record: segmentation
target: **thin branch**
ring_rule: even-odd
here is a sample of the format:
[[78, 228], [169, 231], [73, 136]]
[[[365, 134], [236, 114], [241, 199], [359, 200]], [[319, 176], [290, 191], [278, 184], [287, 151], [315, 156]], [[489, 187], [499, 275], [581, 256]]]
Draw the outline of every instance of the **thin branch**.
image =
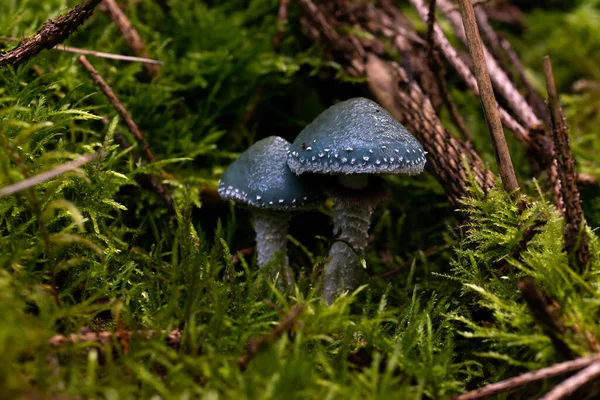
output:
[[[444, 34], [438, 23], [434, 24], [434, 39], [436, 44], [448, 62], [453, 67], [469, 88], [475, 95], [480, 96], [477, 80], [465, 62], [460, 57], [458, 53], [451, 44]], [[500, 117], [505, 126], [514, 133], [516, 138], [520, 141], [528, 144], [530, 140], [529, 132], [502, 107], [498, 105]], [[428, 10], [423, 0], [409, 0], [417, 12], [422, 21], [427, 21], [428, 17]]]
[[578, 373], [562, 382], [544, 396], [539, 399], [541, 400], [559, 400], [566, 397], [584, 385], [600, 376], [600, 362], [596, 362]]
[[2, 188], [0, 188], [0, 198], [25, 190], [51, 179], [73, 170], [95, 159], [98, 155], [98, 153], [93, 153], [81, 157], [81, 158], [56, 166], [51, 169], [16, 183]]
[[562, 337], [565, 331], [565, 327], [559, 316], [556, 308], [549, 304], [547, 300], [538, 290], [532, 279], [518, 281], [518, 287], [522, 294], [527, 304], [529, 309], [537, 323], [539, 324], [544, 332], [550, 339], [555, 349], [564, 359], [573, 359], [574, 353]]
[[289, 10], [289, 6], [290, 0], [280, 0], [278, 11], [277, 18], [278, 29], [273, 39], [272, 43], [275, 51], [278, 51], [280, 47], [283, 40], [287, 23]]
[[496, 32], [489, 21], [488, 15], [484, 9], [480, 8], [476, 10], [476, 18], [484, 34], [493, 45], [492, 50], [497, 52], [497, 58], [501, 59], [500, 50], [505, 53], [513, 67], [516, 71], [522, 84], [526, 91], [526, 95], [528, 102], [533, 108], [536, 114], [542, 121], [545, 120], [547, 112], [542, 98], [533, 86], [526, 74], [525, 68], [518, 55], [508, 40], [502, 35]]
[[446, 85], [446, 81], [444, 75], [444, 67], [437, 52], [434, 40], [434, 33], [436, 0], [430, 0], [428, 21], [427, 22], [428, 27], [427, 34], [428, 54], [427, 59], [442, 99], [454, 123], [469, 145], [472, 141], [472, 137], [451, 96]]
[[[94, 56], [109, 59], [124, 61], [136, 62], [160, 65], [165, 64], [161, 61], [147, 58], [128, 56], [119, 54], [109, 53], [92, 50], [78, 48], [69, 46], [62, 45], [58, 45], [50, 49], [55, 50], [73, 53], [78, 54]], [[0, 36], [0, 40], [10, 41], [14, 42], [18, 42], [20, 40], [18, 38], [7, 36]]]
[[80, 56], [78, 60], [88, 72], [91, 79], [96, 83], [125, 122], [129, 130], [134, 136], [142, 148], [148, 161], [152, 163], [155, 159], [141, 131], [128, 112], [122, 103], [111, 88], [87, 59], [85, 56]]
[[585, 229], [585, 223], [579, 190], [577, 186], [577, 177], [569, 144], [568, 127], [565, 122], [560, 104], [552, 70], [552, 64], [549, 56], [544, 56], [544, 69], [548, 93], [548, 102], [550, 113], [550, 127], [554, 141], [554, 153], [557, 164], [557, 170], [565, 213], [566, 224], [564, 234], [565, 248], [570, 256], [572, 265], [581, 271], [585, 269], [590, 259], [590, 254], [588, 238]]
[[250, 362], [261, 350], [264, 346], [275, 341], [284, 333], [293, 330], [297, 318], [304, 310], [304, 306], [298, 305], [294, 305], [287, 315], [283, 317], [270, 333], [257, 339], [251, 339], [249, 344], [248, 351], [238, 359], [238, 365], [241, 370], [245, 370]]
[[102, 0], [85, 0], [78, 5], [71, 9], [63, 16], [61, 16], [54, 20], [48, 20], [38, 32], [31, 37], [23, 39], [16, 48], [7, 52], [0, 54], [0, 68], [9, 65], [16, 66], [22, 63], [31, 57], [45, 49], [50, 49], [63, 42], [83, 24], [92, 14], [95, 8]]
[[459, 0], [460, 7], [470, 52], [474, 65], [474, 70], [480, 92], [480, 97], [484, 110], [484, 112], [494, 149], [502, 182], [506, 191], [510, 193], [514, 193], [519, 191], [519, 187], [515, 173], [498, 111], [498, 107], [495, 99], [491, 82], [488, 72], [486, 61], [480, 36], [475, 18], [473, 7], [470, 0]]
[[[482, 43], [481, 46], [489, 75], [500, 95], [504, 98], [516, 117], [523, 123], [527, 129], [542, 129], [542, 123], [502, 68], [501, 68], [485, 46]], [[447, 17], [451, 24], [457, 37], [464, 43], [470, 46], [468, 43], [470, 34], [466, 35], [465, 30], [458, 15], [446, 12], [453, 4], [448, 0], [439, 0], [438, 4]], [[480, 9], [477, 13], [485, 15], [484, 11]], [[487, 27], [484, 23], [484, 28]]]
[[[148, 58], [148, 54], [143, 41], [137, 30], [133, 26], [125, 14], [118, 5], [115, 0], [104, 0], [103, 4], [101, 9], [106, 11], [110, 16], [119, 29], [124, 39], [136, 56], [146, 58]], [[144, 64], [147, 75], [152, 78], [158, 75], [160, 71], [157, 65]]]
[[92, 331], [88, 328], [82, 328], [80, 332], [67, 335], [56, 334], [49, 338], [48, 342], [51, 347], [58, 348], [62, 347], [68, 344], [76, 344], [89, 342], [105, 344], [116, 338], [120, 343], [122, 339], [129, 340], [133, 337], [142, 337], [148, 340], [157, 335], [166, 335], [167, 339], [169, 345], [175, 347], [180, 343], [182, 332], [178, 329], [170, 331], [162, 330], [158, 331], [154, 330], [141, 331], [143, 330], [133, 331], [126, 331], [114, 332], [104, 331], [96, 332]]
[[[151, 189], [156, 192], [166, 206], [172, 220], [176, 220], [176, 213], [173, 201], [167, 188], [153, 175], [138, 174], [136, 178], [142, 187], [147, 186], [147, 182], [144, 182], [146, 176], [147, 178]], [[124, 150], [131, 146], [125, 137], [119, 133], [115, 132], [114, 138]], [[142, 167], [146, 163], [134, 152], [132, 152], [132, 157], [138, 161]]]
[[556, 376], [579, 370], [600, 361], [600, 355], [596, 355], [589, 357], [581, 358], [552, 365], [552, 366], [540, 369], [536, 371], [528, 372], [512, 378], [492, 384], [476, 390], [468, 392], [454, 398], [453, 400], [477, 400], [486, 398], [524, 386], [537, 381], [550, 379]]

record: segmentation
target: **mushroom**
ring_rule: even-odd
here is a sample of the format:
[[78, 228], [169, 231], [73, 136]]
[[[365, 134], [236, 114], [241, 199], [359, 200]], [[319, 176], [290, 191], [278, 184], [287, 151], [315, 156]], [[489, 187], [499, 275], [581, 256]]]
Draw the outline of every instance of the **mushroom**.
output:
[[322, 189], [335, 201], [334, 212], [334, 234], [340, 234], [329, 251], [329, 261], [325, 268], [323, 294], [325, 301], [330, 304], [343, 290], [352, 290], [358, 286], [361, 272], [361, 256], [366, 246], [371, 216], [377, 204], [387, 196], [387, 183], [377, 174], [391, 174], [402, 173], [411, 175], [420, 174], [424, 170], [426, 153], [421, 145], [391, 114], [374, 102], [365, 98], [353, 98], [331, 106], [304, 128], [290, 147], [288, 154], [288, 165], [295, 174], [313, 173], [330, 175], [322, 180]]
[[[305, 177], [301, 178], [292, 173], [286, 163], [286, 157], [290, 143], [281, 137], [271, 136], [257, 142], [240, 155], [240, 157], [227, 168], [220, 181], [218, 191], [221, 198], [231, 200], [251, 209], [254, 217], [254, 227], [256, 234], [258, 266], [262, 267], [272, 260], [278, 251], [286, 248], [289, 221], [294, 211], [315, 207], [325, 199], [317, 185], [311, 185]], [[288, 284], [293, 284], [292, 276], [288, 266], [287, 253], [284, 257], [284, 266]]]

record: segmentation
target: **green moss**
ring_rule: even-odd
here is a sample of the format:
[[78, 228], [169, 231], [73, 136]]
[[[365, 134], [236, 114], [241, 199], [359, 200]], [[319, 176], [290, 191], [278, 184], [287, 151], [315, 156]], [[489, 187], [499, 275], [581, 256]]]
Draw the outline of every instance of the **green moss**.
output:
[[[368, 284], [326, 308], [317, 297], [321, 269], [333, 236], [330, 203], [291, 222], [289, 255], [300, 285], [290, 293], [282, 293], [257, 269], [253, 255], [244, 257], [239, 251], [253, 245], [249, 214], [200, 193], [214, 187], [224, 168], [252, 142], [272, 134], [292, 138], [336, 97], [313, 76], [319, 71], [338, 77], [340, 88], [354, 94], [357, 88], [300, 35], [293, 6], [286, 35], [280, 49], [273, 48], [278, 0], [200, 2], [174, 1], [127, 3], [127, 13], [147, 44], [149, 54], [165, 62], [159, 78], [149, 81], [142, 65], [89, 58], [123, 101], [142, 130], [159, 162], [141, 168], [134, 153], [141, 153], [138, 145], [126, 150], [114, 141], [117, 132], [137, 143], [71, 53], [45, 51], [17, 69], [0, 69], [0, 187], [16, 182], [84, 154], [104, 150], [101, 157], [78, 169], [13, 196], [0, 197], [0, 385], [8, 397], [29, 396], [39, 392], [106, 398], [332, 398], [448, 398], [464, 390], [558, 361], [560, 357], [516, 290], [519, 279], [534, 278], [538, 287], [558, 304], [565, 330], [560, 336], [577, 356], [591, 352], [587, 335], [600, 336], [598, 321], [598, 239], [591, 230], [592, 264], [583, 276], [570, 271], [562, 246], [562, 220], [530, 174], [525, 154], [517, 142], [510, 142], [529, 208], [520, 213], [517, 202], [498, 189], [464, 202], [460, 212], [469, 218], [465, 226], [455, 227], [462, 219], [450, 208], [434, 176], [390, 177], [391, 201], [380, 206], [373, 217], [371, 243], [366, 252]], [[595, 173], [598, 149], [594, 91], [563, 95], [574, 136], [574, 149], [583, 171]], [[0, 33], [19, 37], [33, 32], [50, 16], [56, 16], [75, 1], [9, 2], [0, 15]], [[126, 330], [182, 330], [180, 346], [169, 346], [164, 334], [132, 337], [126, 353], [119, 342], [68, 344], [58, 351], [47, 342], [52, 335], [77, 333], [81, 329], [117, 331], [122, 324]], [[131, 52], [108, 17], [99, 12], [67, 44], [127, 55]], [[252, 338], [266, 335], [294, 305], [304, 306], [290, 334], [284, 334], [262, 349], [243, 372], [237, 364]], [[468, 93], [452, 90], [475, 137], [474, 144], [485, 160], [494, 161], [477, 100]], [[594, 29], [593, 18], [577, 24], [573, 18], [594, 2], [584, 2], [565, 15], [537, 10], [528, 16], [533, 39], [546, 16], [572, 21], [554, 29]], [[142, 173], [152, 173], [172, 190], [176, 213], [174, 220], [160, 198], [137, 180]], [[557, 76], [564, 80], [595, 79], [593, 67], [556, 62]], [[593, 186], [582, 193], [589, 222], [597, 226], [600, 204]], [[545, 382], [521, 390], [517, 396], [537, 396], [554, 382]], [[534, 224], [537, 233], [518, 255], [512, 251]], [[571, 41], [585, 53], [593, 52], [585, 35], [575, 35]], [[49, 290], [54, 269], [60, 307]], [[565, 47], [552, 47], [555, 59], [569, 56]], [[397, 274], [382, 278], [378, 275], [397, 268]], [[531, 69], [538, 58], [525, 55]], [[108, 118], [107, 126], [96, 115]]]

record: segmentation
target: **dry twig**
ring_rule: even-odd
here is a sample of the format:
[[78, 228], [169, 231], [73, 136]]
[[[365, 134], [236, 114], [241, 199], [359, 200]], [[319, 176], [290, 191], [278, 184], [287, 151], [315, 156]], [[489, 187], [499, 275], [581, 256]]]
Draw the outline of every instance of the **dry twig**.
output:
[[541, 398], [539, 400], [559, 400], [566, 397], [589, 382], [599, 377], [600, 377], [600, 362], [596, 362], [578, 373], [562, 382]]
[[49, 170], [23, 180], [14, 184], [1, 188], [0, 189], [0, 198], [6, 196], [13, 194], [20, 191], [25, 190], [51, 179], [73, 170], [80, 167], [96, 158], [99, 154], [94, 153], [82, 156], [78, 159], [56, 166]]
[[[510, 79], [507, 74], [498, 64], [487, 48], [481, 43], [481, 47], [487, 67], [486, 71], [489, 71], [489, 75], [499, 93], [506, 101], [508, 105], [514, 114], [525, 126], [528, 130], [541, 129], [542, 123]], [[454, 5], [448, 0], [439, 0], [438, 4], [452, 25], [456, 35], [463, 43], [468, 44], [468, 40], [471, 33], [467, 36], [460, 17], [456, 14], [449, 13], [448, 9]], [[495, 38], [493, 29], [489, 25], [484, 23], [482, 31]], [[477, 10], [478, 17], [477, 22], [482, 20], [487, 21], [484, 10]]]
[[31, 37], [23, 39], [16, 48], [7, 52], [0, 54], [0, 68], [8, 65], [17, 66], [31, 57], [45, 49], [50, 49], [61, 43], [65, 40], [81, 26], [92, 14], [95, 8], [102, 0], [85, 0], [78, 5], [71, 9], [63, 16], [61, 16], [54, 20], [48, 20], [38, 32]]
[[590, 357], [581, 358], [552, 365], [552, 366], [540, 369], [536, 371], [528, 372], [523, 374], [503, 381], [488, 385], [482, 388], [468, 392], [454, 398], [453, 400], [477, 400], [486, 398], [524, 386], [537, 381], [550, 379], [556, 376], [579, 370], [600, 361], [600, 355], [595, 355]]
[[522, 293], [530, 311], [535, 319], [541, 326], [544, 332], [550, 339], [555, 349], [563, 358], [568, 359], [573, 358], [574, 354], [570, 347], [561, 337], [565, 331], [565, 327], [558, 314], [558, 310], [554, 306], [550, 305], [548, 301], [538, 290], [532, 279], [518, 281], [518, 288]]
[[[50, 49], [55, 50], [84, 55], [94, 56], [102, 58], [118, 60], [123, 61], [138, 62], [151, 64], [162, 65], [164, 62], [147, 58], [128, 56], [119, 54], [109, 53], [92, 50], [78, 48], [69, 46], [62, 45], [58, 45]], [[18, 42], [20, 39], [8, 36], [0, 36], [0, 40], [2, 40], [14, 42]]]
[[500, 174], [505, 190], [510, 193], [514, 193], [519, 191], [519, 187], [504, 134], [498, 110], [498, 106], [495, 99], [491, 82], [488, 72], [485, 56], [474, 13], [473, 7], [470, 0], [459, 0], [460, 7], [469, 48], [474, 65], [475, 74], [480, 92], [480, 97], [485, 113], [485, 117], [493, 144]]
[[82, 328], [78, 334], [74, 333], [67, 335], [63, 335], [57, 334], [52, 336], [48, 341], [51, 347], [59, 348], [67, 344], [76, 344], [90, 342], [100, 343], [104, 345], [109, 343], [111, 340], [116, 339], [120, 342], [123, 340], [131, 340], [134, 336], [142, 337], [148, 340], [157, 335], [166, 335], [169, 346], [176, 347], [180, 343], [182, 332], [178, 329], [170, 331], [163, 330], [159, 331], [153, 330], [141, 331], [143, 330], [133, 331], [129, 331], [121, 330], [118, 332], [103, 331], [97, 332], [92, 331], [88, 328]]
[[[139, 57], [147, 58], [150, 56], [145, 48], [144, 42], [139, 34], [125, 14], [118, 5], [115, 0], [104, 0], [101, 9], [107, 12], [119, 29], [124, 39], [134, 53]], [[157, 65], [146, 64], [144, 65], [147, 75], [152, 78], [158, 75], [160, 70]]]
[[251, 339], [249, 344], [248, 351], [238, 359], [238, 365], [241, 370], [245, 370], [250, 362], [261, 350], [264, 346], [275, 341], [278, 338], [285, 332], [292, 331], [298, 317], [304, 310], [304, 306], [300, 305], [295, 305], [290, 310], [288, 314], [284, 317], [279, 322], [270, 333], [257, 339]]
[[547, 84], [548, 96], [548, 103], [550, 114], [549, 128], [551, 129], [554, 141], [554, 150], [561, 193], [565, 211], [566, 224], [564, 234], [565, 247], [571, 258], [571, 264], [580, 270], [585, 269], [590, 259], [590, 254], [588, 238], [585, 229], [585, 223], [579, 190], [577, 186], [577, 176], [575, 171], [574, 162], [569, 145], [568, 128], [564, 120], [552, 71], [551, 59], [547, 55], [544, 59], [544, 70]]
[[87, 70], [90, 77], [99, 87], [116, 110], [125, 122], [129, 130], [134, 136], [142, 148], [148, 161], [152, 163], [155, 159], [141, 131], [112, 89], [87, 59], [85, 56], [80, 56], [79, 61], [84, 67]]
[[[444, 34], [440, 26], [436, 22], [433, 33], [435, 42], [448, 62], [452, 66], [474, 94], [480, 95], [477, 81], [467, 64], [461, 58]], [[515, 134], [515, 137], [520, 141], [526, 143], [530, 143], [529, 132], [517, 121], [501, 106], [497, 106], [499, 111], [500, 117], [504, 125]], [[410, 0], [422, 21], [427, 21], [428, 15], [428, 10], [423, 0]]]
[[455, 103], [454, 103], [446, 85], [446, 81], [444, 75], [444, 67], [439, 56], [434, 40], [435, 13], [436, 0], [430, 0], [428, 22], [427, 20], [428, 29], [427, 33], [428, 53], [428, 60], [431, 71], [432, 71], [442, 99], [454, 123], [468, 144], [470, 144], [472, 140], [471, 135], [459, 112]]
[[[147, 186], [157, 193], [166, 206], [173, 221], [176, 219], [176, 213], [173, 201], [167, 188], [159, 181], [157, 177], [151, 174], [147, 175], [148, 181], [143, 178], [147, 176], [145, 175], [138, 174], [136, 178], [142, 187]], [[127, 140], [122, 134], [115, 132], [114, 138], [124, 150], [131, 146]], [[138, 162], [140, 166], [144, 166], [144, 162], [137, 153], [132, 151], [132, 157]], [[103, 119], [103, 123], [107, 124], [108, 122]]]

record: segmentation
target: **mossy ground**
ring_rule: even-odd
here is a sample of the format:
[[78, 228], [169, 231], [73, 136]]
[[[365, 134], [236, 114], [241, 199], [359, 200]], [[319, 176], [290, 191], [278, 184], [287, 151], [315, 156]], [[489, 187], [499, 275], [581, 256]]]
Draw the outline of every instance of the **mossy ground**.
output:
[[[466, 201], [458, 215], [446, 202], [443, 191], [432, 176], [390, 178], [392, 200], [378, 208], [372, 223], [372, 241], [367, 254], [368, 285], [326, 308], [316, 296], [316, 286], [332, 234], [331, 203], [292, 222], [289, 253], [299, 284], [291, 293], [281, 293], [257, 270], [253, 255], [235, 263], [232, 254], [253, 245], [249, 214], [201, 193], [203, 188], [216, 188], [219, 176], [232, 159], [256, 140], [273, 134], [291, 139], [331, 102], [361, 93], [361, 84], [347, 81], [299, 32], [294, 6], [282, 47], [276, 52], [271, 43], [277, 28], [277, 0], [172, 1], [126, 1], [126, 12], [147, 43], [149, 53], [164, 62], [159, 79], [149, 82], [141, 64], [89, 58], [130, 110], [160, 162], [141, 168], [132, 153], [114, 142], [115, 131], [136, 142], [72, 54], [47, 50], [17, 69], [0, 69], [0, 187], [15, 182], [81, 155], [104, 149], [104, 156], [80, 169], [36, 186], [35, 190], [0, 198], [0, 398], [50, 393], [97, 398], [320, 398], [447, 398], [462, 391], [562, 360], [517, 291], [517, 280], [529, 277], [558, 304], [566, 329], [561, 337], [575, 356], [590, 352], [590, 335], [599, 339], [600, 273], [598, 241], [593, 229], [600, 224], [599, 186], [584, 188], [583, 201], [591, 236], [592, 262], [585, 274], [574, 274], [562, 249], [562, 222], [542, 184], [532, 180], [526, 156], [519, 144], [511, 140], [511, 150], [530, 209], [519, 214], [517, 203], [499, 190]], [[599, 72], [600, 15], [598, 0], [584, 0], [566, 9], [527, 9], [523, 37], [503, 26], [526, 63], [532, 80], [542, 91], [541, 56], [551, 53], [572, 133], [571, 143], [580, 171], [600, 175]], [[32, 32], [76, 2], [63, 0], [7, 0], [0, 14], [0, 34], [19, 37]], [[47, 343], [52, 334], [78, 332], [83, 327], [116, 331], [121, 323], [126, 330], [183, 330], [180, 347], [170, 348], [163, 336], [131, 339], [126, 352], [121, 344], [78, 343], [56, 350]], [[67, 44], [101, 51], [130, 54], [116, 27], [105, 14], [98, 12]], [[266, 334], [296, 303], [305, 307], [292, 332], [265, 347], [242, 372], [236, 363], [251, 338]], [[475, 146], [491, 165], [494, 159], [477, 99], [457, 89], [452, 91], [475, 137]], [[173, 220], [158, 196], [135, 182], [142, 172], [156, 173], [172, 189], [178, 215]], [[547, 220], [523, 252], [514, 258], [511, 251], [541, 215]], [[518, 391], [518, 398], [534, 397], [557, 382], [549, 381]], [[51, 270], [55, 270], [60, 306], [56, 304], [49, 287]], [[409, 266], [390, 278], [376, 276], [401, 265]], [[467, 225], [457, 230], [461, 212], [469, 217]], [[338, 75], [338, 81], [322, 81], [320, 74]], [[97, 114], [110, 120], [103, 125]]]

